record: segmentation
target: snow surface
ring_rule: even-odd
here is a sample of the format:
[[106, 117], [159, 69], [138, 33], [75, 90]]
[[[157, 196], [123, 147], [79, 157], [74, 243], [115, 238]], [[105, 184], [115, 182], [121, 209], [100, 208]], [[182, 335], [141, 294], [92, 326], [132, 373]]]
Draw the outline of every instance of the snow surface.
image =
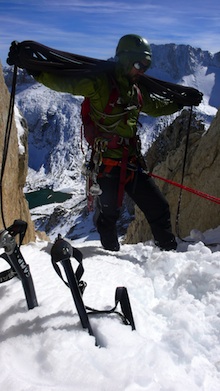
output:
[[[120, 318], [114, 315], [106, 316], [90, 317], [91, 326], [101, 347], [95, 346], [95, 339], [82, 328], [70, 291], [57, 275], [52, 267], [50, 255], [51, 243], [41, 241], [20, 246], [23, 257], [30, 266], [39, 306], [28, 311], [21, 282], [16, 278], [0, 285], [1, 308], [0, 329], [1, 348], [0, 353], [1, 374], [0, 387], [1, 391], [59, 391], [76, 390], [91, 391], [95, 390], [106, 391], [219, 391], [220, 380], [220, 245], [207, 247], [202, 243], [201, 239], [211, 243], [219, 243], [220, 227], [203, 233], [193, 230], [190, 237], [199, 241], [195, 244], [179, 243], [177, 252], [163, 252], [153, 246], [150, 242], [133, 245], [122, 245], [120, 251], [116, 253], [103, 250], [97, 238], [89, 241], [85, 238], [71, 244], [82, 251], [84, 270], [83, 280], [88, 283], [84, 295], [85, 305], [101, 309], [108, 309], [114, 305], [114, 297], [116, 286], [127, 286], [136, 327], [134, 332], [130, 326], [122, 325]], [[6, 262], [0, 257], [0, 270], [6, 269]], [[76, 261], [72, 259], [73, 268], [76, 269]]]
[[17, 130], [18, 138], [18, 146], [19, 154], [21, 155], [25, 153], [25, 148], [21, 140], [24, 135], [24, 129], [21, 123], [22, 123], [22, 117], [18, 109], [15, 104], [14, 109], [14, 114], [15, 122]]

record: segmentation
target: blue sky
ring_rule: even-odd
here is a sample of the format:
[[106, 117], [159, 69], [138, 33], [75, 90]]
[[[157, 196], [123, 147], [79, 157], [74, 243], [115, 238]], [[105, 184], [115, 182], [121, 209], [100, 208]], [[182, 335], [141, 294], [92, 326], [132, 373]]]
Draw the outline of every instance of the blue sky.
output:
[[138, 34], [148, 39], [150, 43], [160, 44], [165, 43], [188, 44], [215, 53], [220, 51], [220, 0], [214, 0], [122, 0], [84, 0], [5, 0], [0, 0], [0, 62], [5, 65], [7, 54], [10, 44], [14, 40], [20, 41], [27, 40], [33, 40], [54, 48], [75, 53], [103, 59], [106, 59], [114, 55], [116, 45], [121, 36], [131, 33]]

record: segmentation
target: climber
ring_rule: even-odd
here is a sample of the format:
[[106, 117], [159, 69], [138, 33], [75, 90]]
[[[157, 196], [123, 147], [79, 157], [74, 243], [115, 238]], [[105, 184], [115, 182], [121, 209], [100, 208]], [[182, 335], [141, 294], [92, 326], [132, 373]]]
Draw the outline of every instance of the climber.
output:
[[[162, 98], [149, 93], [146, 86], [138, 83], [139, 79], [150, 66], [152, 57], [150, 45], [147, 40], [137, 35], [130, 34], [124, 36], [119, 40], [116, 50], [114, 66], [111, 72], [102, 70], [98, 73], [76, 76], [46, 71], [32, 73], [37, 81], [54, 90], [83, 96], [90, 99], [90, 117], [97, 133], [93, 145], [94, 155], [98, 161], [99, 171], [97, 177], [97, 184], [101, 187], [97, 200], [95, 218], [95, 223], [100, 236], [101, 243], [105, 249], [117, 252], [120, 248], [116, 226], [124, 192], [128, 194], [144, 214], [151, 228], [155, 243], [162, 250], [175, 250], [177, 246], [175, 236], [172, 231], [169, 206], [166, 200], [152, 178], [148, 175], [143, 165], [137, 133], [137, 128], [139, 113], [143, 112], [154, 117], [172, 114], [183, 108], [174, 101]], [[15, 64], [19, 49], [10, 48], [8, 64]]]

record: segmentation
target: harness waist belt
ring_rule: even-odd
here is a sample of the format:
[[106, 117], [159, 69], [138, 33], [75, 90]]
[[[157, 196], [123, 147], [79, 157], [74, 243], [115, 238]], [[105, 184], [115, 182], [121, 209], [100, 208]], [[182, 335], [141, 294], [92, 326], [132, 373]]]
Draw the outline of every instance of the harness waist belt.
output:
[[116, 134], [112, 134], [102, 133], [101, 132], [100, 137], [97, 137], [96, 141], [99, 142], [99, 139], [101, 143], [106, 141], [106, 148], [109, 149], [117, 149], [121, 147], [127, 146], [135, 146], [137, 141], [137, 137], [135, 136], [130, 138], [126, 138], [118, 135]]

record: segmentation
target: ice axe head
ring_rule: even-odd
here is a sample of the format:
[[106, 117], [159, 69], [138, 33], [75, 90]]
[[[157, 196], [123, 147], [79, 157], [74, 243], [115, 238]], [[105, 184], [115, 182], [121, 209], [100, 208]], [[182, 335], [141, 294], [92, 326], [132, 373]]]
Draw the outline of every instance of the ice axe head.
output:
[[71, 245], [66, 241], [59, 236], [58, 237], [51, 249], [51, 256], [53, 260], [54, 261], [56, 262], [63, 261], [72, 257], [73, 255], [73, 249]]

